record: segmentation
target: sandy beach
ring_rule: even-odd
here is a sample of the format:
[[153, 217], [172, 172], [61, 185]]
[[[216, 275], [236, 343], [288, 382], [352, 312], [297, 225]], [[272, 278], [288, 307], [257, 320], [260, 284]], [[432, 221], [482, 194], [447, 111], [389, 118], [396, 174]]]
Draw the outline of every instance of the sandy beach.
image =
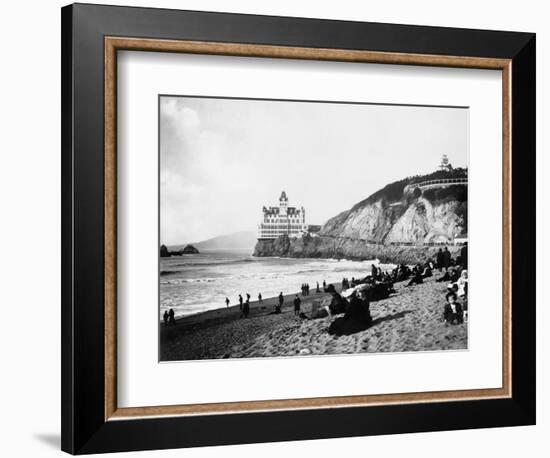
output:
[[[446, 283], [436, 283], [437, 271], [434, 276], [425, 280], [424, 284], [406, 287], [406, 282], [395, 283], [395, 292], [386, 299], [372, 302], [370, 308], [373, 321], [369, 327], [355, 325], [343, 321], [343, 315], [317, 319], [301, 319], [295, 315], [292, 303], [295, 294], [285, 295], [285, 303], [281, 314], [272, 314], [277, 298], [264, 299], [263, 303], [251, 302], [249, 318], [242, 318], [238, 305], [213, 310], [177, 319], [176, 325], [166, 326], [162, 322], [160, 333], [161, 361], [204, 359], [295, 356], [388, 352], [458, 350], [467, 348], [467, 324], [445, 326], [443, 319], [443, 309], [445, 301]], [[316, 293], [313, 288], [309, 296], [300, 296], [302, 301], [301, 310], [309, 317], [313, 301], [327, 301], [328, 293]], [[329, 333], [329, 326], [338, 319], [342, 325], [337, 333]]]

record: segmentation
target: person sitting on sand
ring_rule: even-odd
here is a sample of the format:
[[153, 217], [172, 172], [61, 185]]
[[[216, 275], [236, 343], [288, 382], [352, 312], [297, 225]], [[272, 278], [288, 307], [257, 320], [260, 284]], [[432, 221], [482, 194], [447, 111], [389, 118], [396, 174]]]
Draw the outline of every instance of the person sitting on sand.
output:
[[372, 264], [371, 267], [371, 275], [373, 279], [377, 279], [380, 272], [374, 264]]
[[457, 294], [453, 291], [447, 294], [446, 297], [447, 302], [446, 302], [444, 310], [444, 319], [446, 324], [463, 324], [463, 310], [461, 304], [457, 302]]
[[330, 293], [332, 297], [331, 303], [329, 305], [329, 310], [332, 315], [336, 314], [345, 313], [348, 303], [340, 294], [336, 292], [336, 290], [333, 285], [329, 285], [326, 290], [326, 291]]
[[372, 321], [372, 317], [370, 313], [370, 303], [365, 290], [362, 289], [358, 291], [354, 291], [348, 300], [349, 302], [344, 318], [354, 320], [363, 324], [371, 325]]
[[427, 278], [432, 276], [432, 270], [429, 264], [430, 263], [426, 263], [424, 270], [422, 274], [422, 278]]
[[451, 268], [451, 282], [456, 282], [459, 280], [461, 273], [461, 271], [459, 267], [455, 267], [457, 268]]
[[436, 279], [436, 282], [443, 282], [450, 281], [451, 279], [450, 275], [448, 271], [446, 271], [441, 277]]
[[258, 295], [258, 301], [259, 303], [263, 303], [263, 300], [262, 295], [260, 292]]
[[420, 266], [416, 266], [413, 271], [413, 276], [409, 282], [406, 286], [409, 287], [415, 284], [422, 284], [423, 282], [423, 278]]
[[250, 310], [250, 304], [249, 299], [247, 299], [243, 306], [241, 317], [247, 318], [249, 314]]
[[456, 283], [458, 287], [457, 293], [458, 297], [462, 299], [466, 294], [466, 290], [465, 288], [468, 282], [467, 270], [466, 269], [462, 270], [462, 271], [460, 276]]
[[169, 317], [168, 311], [165, 310], [163, 316], [164, 322], [166, 327], [168, 325], [168, 321]]
[[293, 302], [294, 306], [294, 313], [295, 315], [299, 315], [300, 313], [301, 300], [297, 294], [296, 295]]
[[176, 325], [174, 309], [173, 311], [172, 307], [169, 311], [169, 317], [168, 324], [171, 324]]
[[243, 304], [243, 298], [241, 294], [239, 294], [239, 307], [242, 312]]
[[226, 307], [229, 307], [230, 301], [228, 297], [225, 298]]

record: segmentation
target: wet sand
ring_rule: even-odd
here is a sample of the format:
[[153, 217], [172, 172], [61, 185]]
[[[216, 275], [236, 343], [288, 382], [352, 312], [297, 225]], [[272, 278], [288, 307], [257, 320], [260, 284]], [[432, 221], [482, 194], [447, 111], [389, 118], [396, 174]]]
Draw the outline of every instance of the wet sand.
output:
[[[242, 318], [238, 305], [209, 311], [177, 319], [176, 325], [166, 326], [161, 323], [161, 361], [201, 359], [266, 357], [387, 352], [454, 350], [467, 349], [467, 324], [446, 326], [443, 320], [443, 309], [445, 301], [446, 284], [434, 282], [437, 275], [426, 280], [424, 284], [406, 287], [406, 282], [395, 283], [395, 292], [389, 298], [371, 303], [370, 309], [373, 321], [369, 327], [354, 325], [340, 315], [324, 318], [303, 320], [295, 316], [292, 302], [295, 294], [286, 295], [282, 314], [273, 314], [278, 298], [265, 299], [263, 303], [251, 302], [249, 318]], [[330, 295], [323, 292], [317, 293], [312, 289], [309, 296], [299, 296], [302, 301], [301, 311], [310, 316], [312, 301], [328, 303]], [[340, 325], [338, 334], [329, 334], [329, 326], [338, 319]]]

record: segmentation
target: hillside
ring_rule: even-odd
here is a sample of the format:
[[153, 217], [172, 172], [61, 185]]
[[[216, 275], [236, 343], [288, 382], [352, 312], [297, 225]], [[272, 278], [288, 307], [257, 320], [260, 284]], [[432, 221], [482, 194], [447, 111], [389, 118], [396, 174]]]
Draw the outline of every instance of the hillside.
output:
[[438, 244], [452, 244], [455, 236], [467, 234], [467, 187], [464, 182], [467, 177], [467, 169], [455, 169], [451, 171], [439, 171], [426, 175], [410, 177], [389, 184], [347, 210], [328, 220], [321, 228], [317, 236], [307, 236], [297, 239], [281, 237], [277, 240], [258, 241], [254, 254], [260, 256], [320, 257], [359, 259], [370, 259], [374, 257], [387, 261], [411, 261], [420, 256], [425, 257], [426, 245], [431, 246]]
[[220, 250], [243, 249], [253, 250], [256, 240], [256, 233], [252, 231], [244, 231], [228, 234], [216, 237], [192, 244], [199, 250]]

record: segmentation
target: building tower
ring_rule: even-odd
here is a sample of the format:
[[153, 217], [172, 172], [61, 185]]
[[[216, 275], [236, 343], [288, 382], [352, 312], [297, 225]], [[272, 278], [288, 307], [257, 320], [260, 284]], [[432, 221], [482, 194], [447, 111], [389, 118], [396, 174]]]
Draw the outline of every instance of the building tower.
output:
[[285, 191], [282, 191], [279, 201], [280, 205], [280, 216], [287, 216], [288, 204], [288, 199], [286, 195]]
[[448, 156], [445, 154], [443, 154], [439, 168], [442, 171], [451, 171], [453, 168], [449, 161]]

